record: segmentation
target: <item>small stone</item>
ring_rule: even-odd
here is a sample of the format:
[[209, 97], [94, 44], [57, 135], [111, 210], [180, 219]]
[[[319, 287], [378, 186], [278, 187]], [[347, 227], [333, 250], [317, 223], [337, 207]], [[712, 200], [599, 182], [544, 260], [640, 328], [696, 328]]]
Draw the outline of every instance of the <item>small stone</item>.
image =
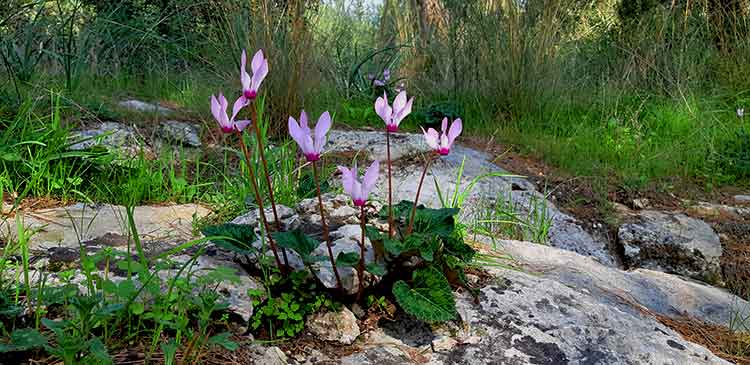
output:
[[352, 312], [354, 313], [357, 318], [364, 318], [366, 314], [365, 310], [357, 303], [354, 303], [351, 307]]
[[482, 341], [480, 336], [472, 335], [463, 339], [462, 342], [464, 344], [477, 344]]
[[[276, 206], [280, 221], [281, 219], [282, 230], [287, 231], [293, 230], [299, 228], [301, 224], [300, 218], [293, 209], [283, 205], [277, 204]], [[260, 210], [256, 208], [237, 217], [230, 222], [234, 224], [239, 224], [257, 226]], [[272, 226], [275, 224], [275, 218], [273, 212], [273, 208], [269, 206], [264, 209], [265, 214], [268, 224]]]
[[178, 121], [170, 120], [161, 123], [160, 130], [160, 134], [164, 139], [192, 147], [199, 147], [202, 145], [199, 134], [200, 133], [198, 127], [192, 124]]
[[733, 198], [735, 202], [742, 203], [750, 203], [750, 195], [735, 195]]
[[318, 313], [311, 316], [307, 322], [307, 327], [310, 332], [322, 339], [328, 341], [336, 341], [345, 344], [352, 344], [360, 334], [360, 330], [355, 315], [348, 308], [344, 307], [340, 312], [334, 312]]
[[288, 365], [286, 354], [279, 348], [274, 346], [266, 349], [262, 357], [258, 360], [257, 364], [270, 365]]
[[432, 341], [432, 348], [434, 352], [448, 352], [452, 350], [458, 343], [456, 340], [448, 336], [440, 336]]
[[632, 203], [633, 207], [640, 210], [645, 209], [650, 205], [650, 203], [649, 199], [644, 198], [641, 198], [637, 199], [633, 199]]

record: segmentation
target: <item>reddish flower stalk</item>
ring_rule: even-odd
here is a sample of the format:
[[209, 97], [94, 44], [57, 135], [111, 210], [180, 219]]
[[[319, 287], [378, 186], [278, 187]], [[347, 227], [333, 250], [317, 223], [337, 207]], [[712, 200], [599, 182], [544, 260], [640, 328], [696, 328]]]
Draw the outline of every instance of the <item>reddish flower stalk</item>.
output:
[[262, 199], [260, 195], [258, 184], [250, 162], [250, 153], [243, 139], [242, 132], [237, 132], [242, 150], [245, 156], [250, 179], [254, 190], [255, 198], [259, 208], [261, 221], [268, 235], [269, 244], [271, 248], [278, 267], [284, 272], [286, 267], [282, 265], [275, 242], [271, 236], [268, 223], [266, 218]]
[[390, 152], [390, 131], [386, 130], [387, 159], [388, 173], [388, 228], [389, 239], [393, 237], [394, 229], [392, 205], [392, 166]]
[[407, 100], [407, 94], [403, 91], [398, 93], [391, 106], [388, 102], [387, 94], [384, 93], [383, 97], [379, 97], [375, 102], [374, 107], [376, 112], [386, 124], [387, 163], [388, 165], [388, 214], [389, 238], [393, 237], [394, 231], [394, 222], [392, 207], [392, 164], [390, 156], [390, 132], [397, 132], [400, 123], [411, 111], [414, 98]]
[[361, 221], [362, 239], [360, 243], [360, 259], [357, 269], [359, 285], [359, 289], [356, 300], [360, 300], [364, 286], [365, 254], [366, 221], [365, 208], [369, 194], [373, 189], [378, 178], [379, 174], [379, 161], [375, 160], [366, 170], [361, 181], [358, 177], [356, 161], [354, 167], [350, 169], [342, 166], [337, 166], [342, 175], [342, 184], [345, 192], [351, 196], [355, 206], [360, 207], [361, 211]]
[[329, 257], [336, 280], [338, 289], [342, 289], [343, 287], [341, 280], [340, 275], [336, 266], [335, 259], [333, 255], [332, 248], [332, 244], [329, 233], [329, 229], [325, 219], [325, 213], [323, 205], [321, 190], [320, 186], [318, 170], [316, 166], [316, 161], [311, 161], [312, 166], [314, 178], [317, 190], [319, 210], [321, 218], [321, 222], [323, 230], [323, 239], [326, 241]]
[[406, 236], [412, 233], [418, 202], [424, 180], [425, 177], [430, 165], [433, 158], [433, 154], [430, 154], [427, 159], [424, 169], [421, 176], [416, 194], [414, 204], [410, 216], [408, 227], [406, 232]]
[[357, 271], [358, 273], [358, 291], [356, 300], [359, 301], [361, 298], [364, 288], [364, 282], [365, 260], [365, 249], [366, 227], [366, 220], [365, 207], [363, 204], [361, 207], [361, 227], [362, 233], [360, 245], [360, 258]]
[[[265, 156], [263, 140], [260, 129], [258, 125], [257, 113], [255, 107], [251, 105], [251, 120], [256, 122], [252, 124], [255, 130], [259, 153], [264, 172], [265, 177], [268, 188], [269, 197], [275, 221], [275, 225], [278, 232], [282, 232], [281, 223], [278, 215], [273, 192], [273, 188], [269, 173]], [[289, 266], [286, 250], [282, 248], [282, 253], [285, 265]]]
[[331, 128], [332, 122], [329, 112], [322, 113], [313, 130], [309, 128], [307, 114], [302, 110], [299, 121], [290, 116], [288, 122], [289, 133], [292, 138], [299, 146], [308, 162], [312, 164], [314, 178], [317, 190], [319, 210], [320, 212], [324, 239], [326, 243], [330, 261], [336, 278], [338, 288], [342, 289], [343, 287], [332, 250], [332, 244], [327, 223], [325, 219], [325, 212], [323, 206], [318, 172], [316, 163], [320, 158], [327, 139], [326, 135]]

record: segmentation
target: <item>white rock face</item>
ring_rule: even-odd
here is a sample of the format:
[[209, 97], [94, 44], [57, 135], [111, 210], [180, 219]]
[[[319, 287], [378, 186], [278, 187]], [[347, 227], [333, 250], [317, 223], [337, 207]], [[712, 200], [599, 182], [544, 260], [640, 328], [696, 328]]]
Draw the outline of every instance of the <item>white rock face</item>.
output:
[[[627, 271], [604, 266], [590, 258], [564, 250], [517, 241], [503, 241], [498, 244], [498, 251], [512, 256], [525, 271], [538, 274], [545, 278], [551, 279], [590, 294], [627, 312], [636, 312], [635, 308], [623, 302], [622, 297], [634, 301], [654, 312], [668, 316], [688, 315], [712, 323], [728, 326], [733, 316], [737, 313], [750, 314], [750, 303], [722, 289], [692, 281], [678, 276], [652, 270], [642, 269]], [[479, 241], [488, 244], [491, 240], [480, 236]]]
[[361, 333], [355, 315], [347, 308], [344, 306], [340, 312], [328, 312], [315, 314], [309, 317], [306, 324], [308, 330], [319, 338], [328, 341], [334, 341], [349, 345], [353, 343]]
[[701, 220], [689, 217], [684, 214], [654, 211], [641, 211], [631, 217], [631, 222], [624, 224], [619, 228], [618, 235], [620, 241], [624, 247], [628, 264], [635, 267], [640, 267], [669, 272], [705, 280], [715, 280], [720, 277], [719, 259], [722, 253], [722, 247], [719, 237], [708, 224]]

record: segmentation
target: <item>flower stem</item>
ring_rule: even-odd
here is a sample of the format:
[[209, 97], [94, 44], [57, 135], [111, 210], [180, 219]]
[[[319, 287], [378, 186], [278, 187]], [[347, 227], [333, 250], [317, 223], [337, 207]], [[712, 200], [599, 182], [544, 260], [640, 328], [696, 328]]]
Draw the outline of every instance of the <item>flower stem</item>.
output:
[[336, 265], [332, 250], [332, 244], [329, 233], [329, 229], [325, 219], [325, 214], [323, 204], [321, 191], [318, 171], [316, 161], [311, 161], [312, 166], [314, 178], [317, 190], [319, 210], [321, 218], [321, 222], [323, 231], [323, 238], [326, 242], [328, 252], [333, 272], [335, 276], [338, 288], [341, 289], [343, 288], [340, 276], [338, 271]]
[[389, 239], [393, 237], [394, 229], [392, 203], [392, 168], [390, 150], [390, 131], [386, 130], [387, 159], [388, 171], [388, 228]]
[[413, 226], [414, 222], [420, 194], [424, 179], [431, 163], [432, 159], [432, 155], [431, 153], [426, 162], [424, 169], [421, 176], [416, 194], [414, 204], [410, 216], [409, 224], [406, 233], [407, 236], [412, 233]]
[[[278, 216], [273, 190], [273, 188], [269, 173], [265, 156], [263, 140], [260, 129], [258, 126], [257, 113], [256, 109], [253, 104], [250, 109], [251, 111], [251, 119], [254, 130], [255, 129], [260, 158], [263, 166], [266, 181], [268, 188], [269, 197], [275, 222], [275, 225], [278, 232], [282, 232], [281, 226], [281, 222]], [[285, 265], [288, 265], [288, 259], [286, 250], [282, 248], [282, 253]]]
[[358, 274], [358, 291], [356, 300], [359, 301], [361, 298], [364, 288], [364, 282], [365, 260], [365, 248], [366, 226], [366, 220], [365, 209], [364, 204], [361, 208], [361, 222], [362, 238], [360, 244], [360, 258], [358, 268], [357, 270]]
[[275, 243], [272, 238], [269, 229], [262, 200], [256, 178], [251, 165], [250, 154], [249, 150], [246, 145], [243, 138], [242, 132], [238, 132], [238, 135], [241, 147], [245, 156], [250, 179], [254, 190], [255, 198], [259, 208], [261, 221], [268, 235], [269, 243], [276, 261], [277, 265], [283, 272], [286, 266], [282, 266], [282, 265]]

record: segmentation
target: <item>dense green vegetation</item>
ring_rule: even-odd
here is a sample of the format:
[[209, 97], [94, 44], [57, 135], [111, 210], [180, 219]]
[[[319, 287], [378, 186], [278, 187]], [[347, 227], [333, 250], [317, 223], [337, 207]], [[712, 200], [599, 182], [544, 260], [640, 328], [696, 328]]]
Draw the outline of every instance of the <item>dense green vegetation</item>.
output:
[[[26, 105], [49, 114], [49, 98], [59, 99], [62, 126], [74, 127], [77, 120], [120, 119], [147, 125], [150, 118], [121, 112], [114, 103], [130, 95], [179, 107], [185, 118], [202, 119], [208, 116], [208, 95], [221, 88], [234, 86], [240, 48], [265, 48], [273, 68], [267, 87], [270, 132], [277, 136], [291, 110], [305, 109], [316, 112], [335, 107], [337, 119], [358, 126], [375, 126], [379, 122], [370, 105], [377, 94], [400, 87], [417, 96], [416, 113], [407, 120], [412, 126], [433, 121], [443, 115], [462, 115], [469, 133], [494, 136], [496, 140], [509, 142], [575, 174], [613, 177], [633, 188], [675, 177], [698, 182], [707, 187], [741, 182], [748, 178], [748, 123], [735, 112], [748, 104], [748, 10], [741, 2], [712, 0], [694, 2], [541, 0], [518, 5], [515, 1], [427, 1], [415, 3], [390, 0], [378, 5], [354, 1], [295, 1], [283, 2], [226, 0], [203, 3], [186, 0], [160, 1], [16, 1], [1, 14], [2, 56], [0, 103], [5, 126]], [[381, 79], [386, 68], [391, 74], [384, 87], [374, 86], [370, 77]]]

